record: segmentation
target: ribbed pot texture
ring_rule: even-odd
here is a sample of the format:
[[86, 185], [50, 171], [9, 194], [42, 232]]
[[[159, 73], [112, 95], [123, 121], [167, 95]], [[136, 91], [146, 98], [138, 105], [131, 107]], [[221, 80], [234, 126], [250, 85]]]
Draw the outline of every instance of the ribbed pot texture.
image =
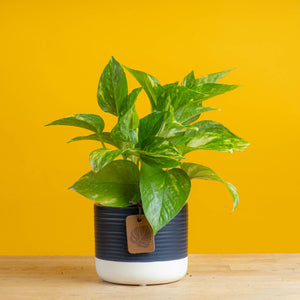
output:
[[96, 258], [113, 261], [126, 262], [146, 262], [165, 261], [181, 259], [187, 257], [188, 239], [188, 205], [186, 204], [177, 215], [164, 227], [155, 235], [155, 251], [151, 253], [139, 254], [130, 254], [127, 248], [126, 227], [125, 220], [128, 215], [138, 215], [138, 208], [134, 206], [121, 208], [107, 207], [96, 205], [94, 206], [95, 228], [95, 242]]

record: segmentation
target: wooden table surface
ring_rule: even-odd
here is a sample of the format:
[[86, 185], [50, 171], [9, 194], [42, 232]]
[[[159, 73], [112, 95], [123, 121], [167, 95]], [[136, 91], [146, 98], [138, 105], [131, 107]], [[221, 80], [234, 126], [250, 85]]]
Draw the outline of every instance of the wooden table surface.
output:
[[300, 254], [249, 254], [247, 255], [190, 255], [188, 274], [180, 281], [170, 284], [150, 286], [129, 286], [113, 284], [102, 281], [96, 274], [94, 263], [94, 257], [88, 256], [0, 256], [0, 299], [6, 300], [17, 299], [39, 299], [43, 300], [52, 299], [83, 299], [87, 300], [98, 299], [130, 299], [134, 300], [141, 299], [219, 299], [223, 300], [230, 299], [254, 299], [258, 300], [263, 299], [273, 300], [280, 299], [287, 299], [300, 300]]

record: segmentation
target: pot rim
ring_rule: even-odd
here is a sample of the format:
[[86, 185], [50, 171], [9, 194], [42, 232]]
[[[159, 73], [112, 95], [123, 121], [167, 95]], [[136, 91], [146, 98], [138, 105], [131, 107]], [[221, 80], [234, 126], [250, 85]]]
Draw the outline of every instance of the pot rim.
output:
[[122, 207], [120, 207], [106, 206], [96, 203], [94, 203], [94, 206], [103, 208], [104, 209], [112, 209], [121, 210], [133, 208], [137, 208], [138, 206], [133, 204], [133, 205]]
[[[103, 209], [118, 210], [134, 209], [138, 208], [138, 205], [134, 204], [130, 205], [131, 206], [122, 207], [118, 207], [106, 206], [96, 203], [94, 203], [94, 206], [99, 207], [101, 207]], [[187, 201], [183, 206], [182, 209], [183, 207], [188, 205]]]

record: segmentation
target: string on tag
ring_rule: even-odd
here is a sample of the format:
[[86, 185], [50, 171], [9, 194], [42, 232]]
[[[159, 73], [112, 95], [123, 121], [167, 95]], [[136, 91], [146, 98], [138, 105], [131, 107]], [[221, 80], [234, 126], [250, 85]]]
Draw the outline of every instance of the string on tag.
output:
[[141, 218], [142, 206], [140, 202], [137, 203], [139, 209], [138, 222], [141, 222]]
[[138, 222], [141, 222], [142, 218], [141, 220], [142, 210], [142, 206], [141, 202], [138, 202], [130, 201], [131, 204], [136, 205], [137, 205], [139, 210], [138, 219], [137, 218]]

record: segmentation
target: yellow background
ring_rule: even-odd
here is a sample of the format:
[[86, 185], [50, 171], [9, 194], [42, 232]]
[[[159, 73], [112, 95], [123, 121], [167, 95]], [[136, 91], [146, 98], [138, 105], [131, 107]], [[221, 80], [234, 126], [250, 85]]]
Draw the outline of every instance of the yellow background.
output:
[[[205, 118], [220, 122], [252, 144], [247, 151], [231, 154], [208, 151], [198, 151], [188, 156], [188, 160], [209, 166], [238, 188], [240, 195], [240, 204], [237, 210], [231, 215], [232, 202], [229, 193], [221, 183], [194, 180], [190, 200], [190, 224], [189, 253], [300, 252], [299, 133], [299, 52], [299, 1], [189, 1], [7, 1], [0, 3], [0, 22], [1, 38], [0, 59], [1, 139], [0, 156], [1, 162], [0, 255], [52, 254], [94, 254], [93, 223], [93, 202], [67, 189], [82, 175], [89, 170], [88, 154], [99, 145], [89, 140], [66, 145], [67, 139], [87, 133], [84, 129], [65, 127], [43, 127], [47, 122], [76, 113], [100, 113], [106, 122], [106, 129], [112, 128], [115, 118], [99, 110], [96, 100], [96, 91], [99, 77], [111, 55], [127, 66], [149, 72], [165, 84], [179, 80], [194, 68], [196, 76], [238, 67], [221, 82], [232, 84], [242, 84], [242, 88], [207, 101], [206, 105], [221, 108], [222, 112], [207, 112]], [[149, 106], [144, 94], [137, 103], [140, 116], [145, 115]], [[127, 74], [130, 87], [135, 88], [138, 84]]]

